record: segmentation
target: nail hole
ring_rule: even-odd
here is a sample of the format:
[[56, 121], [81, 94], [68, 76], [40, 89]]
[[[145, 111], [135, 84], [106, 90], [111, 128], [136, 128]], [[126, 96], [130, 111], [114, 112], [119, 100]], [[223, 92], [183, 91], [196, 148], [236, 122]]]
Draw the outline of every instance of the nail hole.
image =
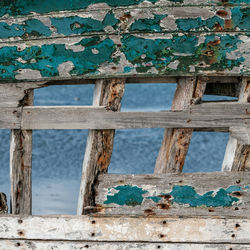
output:
[[160, 238], [164, 238], [165, 236], [162, 234], [159, 235]]
[[94, 220], [90, 222], [93, 224], [95, 224], [97, 222]]
[[236, 228], [239, 228], [240, 226], [237, 222], [235, 225]]
[[89, 245], [86, 245], [83, 247], [88, 248], [89, 248]]
[[95, 233], [92, 233], [91, 236], [94, 237], [95, 235]]
[[162, 247], [158, 245], [157, 248], [160, 249]]
[[168, 222], [164, 221], [161, 223], [165, 224]]
[[24, 223], [23, 222], [23, 220], [19, 219], [18, 222], [20, 224]]
[[231, 237], [234, 238], [235, 236], [235, 234], [232, 234]]
[[235, 210], [239, 210], [239, 208], [237, 207], [235, 207]]
[[[236, 180], [236, 182], [238, 185], [241, 181], [240, 180]], [[250, 99], [250, 96], [249, 97]]]
[[17, 247], [21, 246], [22, 245], [18, 242], [14, 245]]

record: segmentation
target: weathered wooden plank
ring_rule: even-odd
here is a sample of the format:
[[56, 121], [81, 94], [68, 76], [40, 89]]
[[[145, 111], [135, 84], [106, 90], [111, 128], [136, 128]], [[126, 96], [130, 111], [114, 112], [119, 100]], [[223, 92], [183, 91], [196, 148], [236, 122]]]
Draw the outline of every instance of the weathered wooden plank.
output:
[[161, 32], [188, 32], [229, 31], [249, 31], [249, 14], [250, 10], [249, 6], [241, 7], [229, 6], [227, 7], [209, 6], [204, 7], [200, 6], [176, 7], [147, 8], [143, 7], [130, 9], [129, 11], [120, 8], [104, 9], [99, 10], [93, 9], [81, 12], [67, 12], [52, 13], [48, 15], [39, 15], [14, 18], [9, 17], [0, 21], [0, 41], [24, 40], [59, 37], [100, 34], [114, 34], [142, 32], [158, 33]]
[[234, 5], [248, 5], [250, 0], [230, 0], [225, 2], [218, 0], [205, 0], [207, 1], [189, 0], [174, 1], [170, 0], [166, 1], [156, 0], [148, 0], [150, 1], [142, 0], [125, 0], [121, 1], [99, 0], [86, 1], [84, 0], [74, 0], [68, 1], [66, 0], [60, 1], [60, 4], [54, 0], [52, 1], [46, 0], [43, 2], [39, 2], [20, 0], [15, 2], [11, 1], [7, 1], [1, 2], [0, 9], [0, 17], [7, 16], [32, 15], [30, 14], [38, 13], [42, 14], [51, 12], [62, 11], [70, 11], [68, 10], [78, 11], [84, 9], [90, 10], [91, 9], [96, 9], [100, 10], [109, 8], [111, 7], [128, 9], [126, 8], [134, 8], [138, 6], [144, 7], [148, 6], [152, 7], [157, 6], [167, 6], [204, 5], [223, 5], [227, 6]]
[[[249, 143], [242, 143], [242, 139], [244, 140], [248, 140], [249, 135], [246, 128], [242, 128], [237, 130], [235, 129], [234, 128], [230, 135], [225, 154], [222, 166], [222, 170], [225, 171], [249, 171], [250, 169], [250, 157], [249, 159], [250, 148]], [[249, 103], [250, 89], [250, 85], [249, 78], [243, 78], [242, 82], [241, 83], [241, 88], [239, 94], [239, 103]], [[242, 133], [245, 129], [245, 133], [243, 135]], [[240, 138], [240, 141], [236, 140]]]
[[[107, 111], [105, 107], [63, 106], [49, 106], [25, 107], [23, 108], [21, 129], [114, 129], [137, 128], [221, 128], [242, 126], [242, 124], [249, 125], [250, 121], [249, 111], [250, 107], [249, 104], [227, 103], [206, 103], [204, 104], [194, 105], [189, 108], [182, 111], [175, 112], [171, 111], [149, 112], [119, 112]], [[6, 123], [9, 123], [9, 117], [6, 118]]]
[[[0, 44], [0, 81], [32, 81], [77, 79], [80, 78], [107, 78], [133, 76], [172, 76], [212, 75], [210, 76], [223, 75], [232, 76], [249, 75], [249, 33], [227, 33], [203, 33], [198, 36], [192, 33], [186, 34], [181, 33], [171, 34], [123, 34], [119, 35], [83, 37], [61, 38], [38, 40]], [[226, 47], [227, 43], [231, 46]]]
[[97, 186], [96, 207], [91, 209], [100, 214], [112, 216], [120, 215], [151, 216], [157, 215], [166, 216], [204, 216], [204, 218], [211, 216], [222, 216], [239, 218], [249, 213], [250, 205], [250, 175], [243, 173], [232, 173], [212, 172], [214, 173], [176, 174], [132, 175], [101, 175], [98, 180], [99, 185]]
[[[164, 135], [161, 147], [157, 158], [154, 173], [161, 173], [182, 172], [182, 167], [183, 169], [185, 159], [188, 149], [192, 134], [192, 129], [166, 129]], [[180, 78], [177, 87], [171, 109], [173, 111], [179, 111], [186, 108], [191, 105], [200, 102], [206, 87], [207, 78], [201, 77], [196, 78]]]
[[[12, 214], [32, 214], [32, 178], [31, 174], [32, 168], [32, 130], [11, 130], [10, 149], [10, 171], [11, 193], [11, 205], [10, 210]], [[27, 90], [23, 98], [22, 106], [29, 105], [33, 105], [33, 101], [34, 95], [33, 90]]]
[[[79, 196], [78, 203], [77, 214], [81, 215], [85, 206], [89, 206], [94, 205], [94, 186], [99, 174], [107, 172], [108, 168], [111, 158], [115, 133], [115, 130], [90, 130], [88, 135], [84, 158], [83, 165], [81, 183]], [[111, 110], [114, 112], [119, 111], [121, 106], [121, 101], [123, 96], [125, 83], [125, 79], [113, 79], [111, 80], [97, 80], [95, 87], [93, 101], [93, 106], [105, 106], [107, 110]]]
[[0, 214], [3, 214], [8, 212], [8, 207], [6, 194], [1, 192], [0, 193]]
[[250, 128], [248, 127], [234, 127], [230, 128], [230, 133], [231, 137], [235, 138], [236, 140], [237, 138], [238, 143], [248, 145], [250, 145]]
[[1, 239], [5, 239], [12, 240], [16, 239], [29, 240], [75, 240], [96, 241], [100, 242], [104, 241], [111, 242], [117, 241], [134, 242], [164, 242], [187, 243], [198, 243], [200, 244], [210, 242], [211, 244], [216, 243], [228, 243], [250, 244], [249, 234], [250, 224], [250, 220], [245, 213], [245, 217], [231, 218], [225, 218], [218, 216], [212, 216], [207, 218], [195, 216], [185, 217], [181, 218], [174, 216], [149, 217], [145, 216], [140, 217], [128, 216], [108, 217], [110, 216], [62, 216], [40, 217], [36, 216], [32, 217], [22, 217], [0, 216], [0, 235]]
[[202, 244], [168, 243], [153, 243], [149, 242], [145, 243], [120, 242], [113, 243], [103, 242], [77, 241], [73, 242], [61, 241], [38, 241], [34, 240], [30, 241], [20, 240], [1, 240], [1, 249], [4, 250], [15, 249], [19, 247], [23, 250], [30, 250], [31, 246], [35, 249], [48, 250], [54, 249], [67, 250], [73, 250], [71, 249], [79, 250], [85, 249], [90, 248], [88, 249], [103, 250], [124, 250], [133, 249], [131, 250], [144, 249], [146, 250], [151, 249], [176, 250], [176, 249], [181, 250], [206, 250], [210, 249], [217, 250], [226, 250], [230, 249], [239, 250], [250, 250], [250, 245], [240, 244]]
[[0, 108], [0, 129], [19, 129], [21, 126], [21, 108]]

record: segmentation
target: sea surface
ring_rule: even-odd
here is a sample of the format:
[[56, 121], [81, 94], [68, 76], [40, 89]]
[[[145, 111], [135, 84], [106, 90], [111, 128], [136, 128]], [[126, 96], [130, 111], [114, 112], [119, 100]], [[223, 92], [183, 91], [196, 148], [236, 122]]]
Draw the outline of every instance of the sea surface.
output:
[[[79, 190], [83, 159], [88, 131], [84, 130], [45, 130], [43, 131], [33, 131], [32, 188], [33, 186], [33, 214], [76, 214], [76, 209]], [[155, 161], [160, 147], [164, 131], [164, 129], [129, 129], [116, 131], [114, 146], [111, 162], [108, 173], [133, 174], [140, 174], [153, 173]], [[200, 132], [194, 132], [192, 138], [188, 153], [184, 167], [184, 172], [205, 172], [220, 171], [228, 138], [228, 133]], [[134, 110], [147, 111], [152, 111], [169, 110], [171, 106], [176, 84], [127, 84], [122, 102], [122, 111], [130, 111]], [[35, 105], [59, 106], [62, 105], [91, 105], [94, 86], [90, 85], [80, 85], [52, 86], [45, 88], [35, 90]], [[0, 192], [5, 192], [10, 200], [9, 159], [9, 146], [10, 130], [0, 130]], [[212, 100], [229, 99], [224, 97], [204, 96], [204, 100]]]

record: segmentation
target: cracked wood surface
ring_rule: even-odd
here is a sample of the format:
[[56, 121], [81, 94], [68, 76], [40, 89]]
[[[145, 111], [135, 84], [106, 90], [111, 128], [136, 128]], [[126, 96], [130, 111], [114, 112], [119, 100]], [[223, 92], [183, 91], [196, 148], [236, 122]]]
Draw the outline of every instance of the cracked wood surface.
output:
[[[115, 132], [115, 130], [94, 130], [90, 129], [88, 135], [85, 152], [83, 164], [82, 174], [80, 190], [78, 202], [77, 214], [81, 215], [85, 206], [89, 206], [94, 205], [94, 196], [95, 198], [94, 187], [95, 183], [99, 174], [107, 172], [108, 168], [111, 158], [113, 147]], [[121, 106], [121, 102], [124, 92], [125, 83], [125, 79], [112, 79], [110, 80], [100, 80], [96, 82], [94, 93], [93, 102], [93, 107], [104, 106], [106, 110], [111, 110], [112, 112], [116, 112], [120, 110]]]
[[[172, 128], [170, 129], [166, 129], [164, 135], [161, 147], [157, 158], [154, 173], [162, 173], [181, 172], [184, 165], [186, 155], [188, 151], [189, 144], [192, 136], [192, 129], [176, 129]], [[194, 76], [193, 78], [180, 78], [178, 82], [177, 87], [173, 101], [171, 109], [173, 111], [179, 111], [185, 109], [189, 106], [200, 102], [206, 87], [207, 78], [203, 77], [198, 77], [197, 80]]]

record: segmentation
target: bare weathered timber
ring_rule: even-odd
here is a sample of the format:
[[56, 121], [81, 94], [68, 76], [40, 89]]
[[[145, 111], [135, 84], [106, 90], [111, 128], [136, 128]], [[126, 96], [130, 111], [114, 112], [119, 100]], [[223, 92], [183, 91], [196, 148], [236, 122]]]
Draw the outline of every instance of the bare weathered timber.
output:
[[242, 244], [209, 244], [207, 243], [201, 244], [169, 243], [153, 243], [149, 242], [145, 243], [121, 242], [108, 242], [76, 241], [72, 241], [70, 242], [61, 240], [56, 242], [56, 246], [54, 241], [42, 241], [34, 240], [30, 241], [22, 240], [1, 240], [1, 246], [2, 250], [17, 249], [15, 248], [19, 247], [23, 250], [30, 250], [31, 244], [34, 249], [49, 250], [56, 248], [62, 250], [72, 250], [70, 249], [79, 250], [85, 249], [106, 250], [129, 250], [127, 249], [136, 250], [140, 249], [143, 250], [152, 249], [175, 250], [206, 250], [210, 249], [217, 250], [226, 250], [230, 249], [237, 250], [250, 250], [250, 245]]
[[[115, 174], [101, 175], [98, 180], [99, 185], [96, 188], [96, 207], [91, 208], [98, 214], [113, 216], [129, 215], [140, 216], [202, 216], [206, 218], [210, 216], [220, 216], [240, 218], [250, 210], [249, 199], [250, 201], [250, 175], [245, 173], [234, 173], [212, 172], [214, 173], [176, 174], [132, 175], [119, 175]], [[88, 207], [86, 211], [91, 209]]]
[[[222, 170], [225, 171], [250, 171], [250, 143], [242, 143], [242, 139], [244, 138], [244, 140], [249, 140], [249, 138], [250, 134], [248, 133], [249, 129], [247, 128], [239, 128], [238, 131], [232, 131], [228, 142], [223, 162], [222, 166]], [[249, 103], [250, 99], [250, 78], [246, 77], [242, 79], [240, 92], [239, 93], [239, 103]], [[246, 130], [244, 134], [242, 134], [242, 130]], [[241, 140], [236, 140], [239, 139]]]
[[[11, 131], [10, 148], [10, 171], [11, 193], [11, 205], [10, 210], [12, 214], [32, 214], [32, 184], [31, 180], [32, 178], [31, 174], [32, 168], [32, 130], [17, 130], [15, 129]], [[25, 94], [22, 100], [22, 106], [29, 105], [29, 106], [33, 104], [33, 90], [29, 89], [31, 90], [26, 90]]]
[[3, 214], [8, 212], [8, 207], [6, 194], [1, 192], [0, 193], [0, 214]]
[[[184, 164], [185, 159], [188, 149], [192, 134], [192, 129], [176, 129], [172, 128], [170, 129], [166, 129], [164, 135], [163, 140], [156, 162], [155, 169], [155, 173], [181, 172]], [[201, 77], [196, 78], [180, 78], [177, 87], [171, 109], [173, 111], [179, 111], [186, 108], [191, 105], [201, 102], [201, 99], [205, 90], [207, 78]]]
[[243, 127], [231, 127], [230, 130], [230, 136], [234, 138], [235, 139], [237, 139], [238, 143], [248, 145], [250, 145], [250, 127], [246, 127], [242, 126]]
[[[104, 107], [65, 106], [54, 107], [45, 106], [33, 107], [29, 106], [23, 108], [21, 129], [116, 129], [139, 128], [220, 128], [241, 126], [244, 122], [245, 126], [249, 126], [250, 120], [250, 116], [249, 112], [250, 108], [249, 104], [230, 103], [226, 102], [227, 103], [218, 102], [220, 103], [208, 103], [193, 105], [182, 111], [139, 112], [115, 112], [108, 110]], [[9, 123], [8, 119], [5, 123]]]
[[35, 216], [30, 217], [18, 216], [0, 216], [2, 230], [0, 232], [1, 239], [15, 240], [14, 239], [31, 241], [34, 240], [48, 240], [83, 241], [108, 242], [153, 242], [195, 243], [205, 243], [248, 244], [250, 243], [249, 235], [250, 225], [249, 215], [245, 213], [243, 217], [234, 218], [219, 216], [200, 217], [198, 216], [181, 217], [175, 216], [144, 216], [140, 217], [128, 216], [50, 216], [43, 217]]
[[[94, 196], [95, 198], [94, 187], [95, 182], [99, 174], [107, 172], [108, 168], [111, 158], [115, 133], [115, 130], [89, 130], [85, 152], [83, 166], [80, 190], [78, 204], [77, 214], [82, 214], [84, 206], [89, 206], [94, 205]], [[113, 79], [111, 80], [97, 80], [95, 87], [93, 101], [93, 106], [105, 106], [105, 109], [114, 112], [120, 111], [122, 97], [124, 92], [125, 80], [123, 79]]]
[[22, 108], [18, 107], [20, 108], [0, 108], [0, 129], [19, 129], [21, 126], [21, 114]]

